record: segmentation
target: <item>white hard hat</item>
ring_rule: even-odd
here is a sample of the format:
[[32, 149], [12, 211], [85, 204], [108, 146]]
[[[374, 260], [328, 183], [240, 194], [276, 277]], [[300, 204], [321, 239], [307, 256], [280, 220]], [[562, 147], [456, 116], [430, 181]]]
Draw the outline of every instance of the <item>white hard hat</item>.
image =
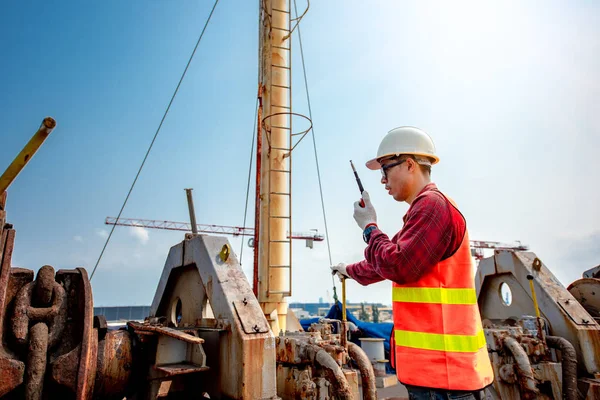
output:
[[417, 163], [430, 165], [438, 163], [439, 159], [435, 154], [435, 146], [430, 136], [425, 132], [417, 128], [404, 126], [393, 129], [382, 139], [377, 152], [377, 156], [366, 163], [367, 168], [374, 170], [382, 168], [379, 160], [385, 157], [407, 154], [417, 156]]

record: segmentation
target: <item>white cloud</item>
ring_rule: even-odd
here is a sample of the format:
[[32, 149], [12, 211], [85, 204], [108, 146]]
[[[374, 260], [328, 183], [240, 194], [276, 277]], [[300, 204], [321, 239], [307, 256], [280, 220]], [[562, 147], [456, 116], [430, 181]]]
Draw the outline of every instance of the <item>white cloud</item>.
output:
[[104, 229], [98, 229], [96, 232], [98, 236], [99, 236], [103, 238], [107, 238], [108, 236], [108, 231]]
[[140, 227], [134, 227], [130, 230], [130, 234], [135, 237], [139, 240], [141, 244], [145, 244], [147, 243], [149, 239], [149, 235], [148, 231], [144, 228]]
[[82, 236], [78, 235], [77, 235], [73, 237], [73, 240], [77, 242], [83, 242], [83, 240]]

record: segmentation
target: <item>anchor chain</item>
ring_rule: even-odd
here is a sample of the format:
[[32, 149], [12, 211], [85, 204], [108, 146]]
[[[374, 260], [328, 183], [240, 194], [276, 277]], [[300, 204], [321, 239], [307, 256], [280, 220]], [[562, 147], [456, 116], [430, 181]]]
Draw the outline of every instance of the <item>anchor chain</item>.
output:
[[49, 350], [57, 344], [65, 327], [67, 316], [67, 306], [65, 290], [55, 279], [55, 272], [53, 266], [45, 265], [38, 272], [36, 279], [22, 287], [16, 295], [14, 315], [12, 321], [12, 327], [15, 338], [19, 344], [28, 346], [25, 382], [25, 398], [29, 400], [38, 400], [42, 398], [44, 378], [46, 371], [48, 355]]

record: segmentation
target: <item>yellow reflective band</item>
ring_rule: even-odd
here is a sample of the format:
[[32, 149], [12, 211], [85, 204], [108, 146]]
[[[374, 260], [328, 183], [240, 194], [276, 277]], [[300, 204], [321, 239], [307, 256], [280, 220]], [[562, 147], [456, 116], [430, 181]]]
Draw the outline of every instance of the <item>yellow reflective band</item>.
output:
[[483, 329], [475, 335], [459, 335], [437, 334], [397, 330], [395, 330], [395, 339], [396, 345], [427, 350], [434, 350], [450, 352], [476, 352], [480, 349], [486, 346], [486, 342]]
[[425, 303], [442, 304], [454, 304], [473, 305], [477, 304], [476, 289], [450, 288], [434, 288], [408, 287], [393, 287], [393, 301], [400, 302]]

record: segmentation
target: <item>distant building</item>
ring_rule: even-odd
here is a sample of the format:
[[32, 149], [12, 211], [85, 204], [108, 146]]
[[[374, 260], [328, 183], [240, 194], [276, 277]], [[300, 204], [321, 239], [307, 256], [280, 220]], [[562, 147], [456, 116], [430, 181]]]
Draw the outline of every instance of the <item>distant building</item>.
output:
[[290, 308], [293, 312], [297, 319], [307, 319], [315, 317], [312, 315], [307, 311], [300, 308]]
[[[379, 313], [379, 322], [386, 322], [390, 321], [392, 316], [391, 307], [380, 303], [352, 303], [348, 302], [346, 308], [350, 312], [357, 318], [361, 319], [361, 312], [364, 307], [367, 322], [372, 322], [373, 310], [373, 306], [377, 306]], [[295, 310], [297, 309], [304, 310], [314, 317], [322, 317], [326, 315], [334, 304], [332, 303], [326, 303], [322, 302], [322, 298], [320, 298], [318, 303], [299, 303], [301, 302], [290, 303], [289, 307]], [[296, 316], [300, 319], [305, 319], [299, 316], [297, 312], [295, 311]]]
[[143, 321], [150, 313], [150, 306], [112, 306], [110, 307], [94, 307], [94, 315], [104, 315], [107, 321], [108, 322]]

